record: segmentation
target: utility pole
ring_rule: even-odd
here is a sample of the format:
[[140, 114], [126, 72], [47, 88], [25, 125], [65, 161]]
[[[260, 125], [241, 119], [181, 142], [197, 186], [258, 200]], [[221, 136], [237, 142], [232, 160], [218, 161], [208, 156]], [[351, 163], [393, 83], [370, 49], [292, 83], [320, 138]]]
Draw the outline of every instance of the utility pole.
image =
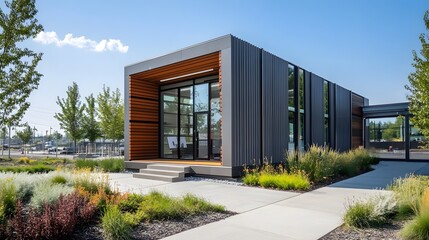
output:
[[11, 127], [9, 124], [9, 134], [8, 138], [9, 136], [8, 141], [8, 157], [10, 160], [10, 156], [11, 142]]

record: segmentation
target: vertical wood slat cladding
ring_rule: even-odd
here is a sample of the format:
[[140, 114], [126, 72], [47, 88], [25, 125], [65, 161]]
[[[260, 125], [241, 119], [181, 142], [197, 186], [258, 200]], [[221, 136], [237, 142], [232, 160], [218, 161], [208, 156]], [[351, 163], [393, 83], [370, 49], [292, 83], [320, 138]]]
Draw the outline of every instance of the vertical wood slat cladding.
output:
[[129, 149], [129, 160], [146, 159], [151, 159], [158, 158], [159, 152], [159, 83], [141, 80], [131, 77], [130, 79], [129, 108], [129, 134], [130, 138]]
[[222, 105], [223, 107], [222, 100], [222, 72], [220, 67], [222, 63], [221, 59], [222, 57], [221, 53], [219, 51], [219, 56], [218, 60], [219, 68], [218, 78], [219, 84], [219, 92], [220, 104], [219, 102], [220, 108], [220, 116], [221, 114], [220, 123], [220, 135], [221, 139], [220, 152], [220, 159], [219, 159], [222, 163], [222, 158], [223, 154], [222, 149], [223, 144], [222, 143], [222, 112]]
[[363, 123], [362, 112], [362, 108], [364, 105], [364, 98], [355, 94], [352, 93], [352, 148], [358, 148], [359, 146], [363, 146]]

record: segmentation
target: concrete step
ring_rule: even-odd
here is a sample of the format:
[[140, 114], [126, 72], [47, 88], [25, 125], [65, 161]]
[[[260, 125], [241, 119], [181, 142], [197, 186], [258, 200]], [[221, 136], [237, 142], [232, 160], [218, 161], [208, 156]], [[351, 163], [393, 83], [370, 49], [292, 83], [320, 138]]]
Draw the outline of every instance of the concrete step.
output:
[[148, 166], [147, 164], [147, 169], [165, 170], [172, 171], [181, 171], [185, 173], [189, 173], [191, 169], [189, 166], [185, 165], [181, 165], [163, 164], [149, 164]]
[[169, 176], [178, 177], [184, 177], [185, 174], [184, 171], [177, 171], [167, 170], [155, 169], [151, 169], [145, 168], [147, 169], [140, 169], [140, 173], [152, 174], [159, 175]]
[[133, 176], [135, 178], [139, 178], [153, 180], [169, 182], [176, 182], [183, 181], [184, 179], [184, 177], [180, 177], [161, 175], [157, 174], [141, 173], [134, 173]]

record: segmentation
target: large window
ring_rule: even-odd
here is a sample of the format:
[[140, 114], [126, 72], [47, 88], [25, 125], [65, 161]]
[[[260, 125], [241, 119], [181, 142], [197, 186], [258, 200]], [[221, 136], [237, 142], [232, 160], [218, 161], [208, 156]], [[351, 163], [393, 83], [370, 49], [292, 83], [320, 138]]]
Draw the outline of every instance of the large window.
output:
[[329, 85], [327, 81], [324, 81], [324, 143], [325, 145], [329, 145], [330, 141], [329, 126]]
[[304, 112], [305, 107], [304, 103], [305, 99], [304, 92], [305, 86], [304, 71], [301, 69], [299, 69], [299, 108], [299, 120], [300, 124], [299, 135], [298, 140], [299, 138], [298, 146], [299, 150], [303, 151], [305, 146], [305, 141], [304, 137], [305, 137], [304, 133], [305, 127], [305, 110]]
[[161, 95], [162, 104], [161, 111], [162, 124], [161, 127], [161, 158], [189, 159], [220, 159], [221, 139], [221, 128], [220, 97], [219, 82], [205, 82], [200, 80], [198, 84], [193, 84], [194, 81], [189, 82], [193, 85], [175, 87], [174, 89], [162, 90]]
[[288, 101], [289, 121], [289, 148], [288, 146], [289, 151], [293, 150], [295, 149], [294, 134], [296, 125], [295, 122], [295, 75], [294, 68], [296, 68], [292, 65], [288, 65]]

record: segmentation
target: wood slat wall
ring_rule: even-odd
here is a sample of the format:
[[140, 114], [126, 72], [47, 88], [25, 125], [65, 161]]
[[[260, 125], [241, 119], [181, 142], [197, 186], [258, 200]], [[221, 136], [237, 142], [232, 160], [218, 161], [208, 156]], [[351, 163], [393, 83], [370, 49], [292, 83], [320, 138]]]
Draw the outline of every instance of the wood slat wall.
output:
[[129, 127], [129, 134], [130, 138], [129, 149], [129, 160], [158, 158], [159, 152], [159, 84], [155, 82], [145, 81], [130, 77], [130, 85], [129, 102], [130, 106], [129, 119], [130, 120]]
[[358, 148], [359, 146], [363, 146], [363, 123], [362, 112], [362, 108], [364, 105], [364, 98], [355, 94], [352, 94], [352, 148]]
[[[161, 84], [170, 84], [195, 78], [219, 74], [220, 66], [220, 52], [216, 52], [210, 54], [164, 66], [145, 71], [131, 75], [129, 81], [129, 138], [129, 160], [135, 160], [154, 159], [159, 158], [160, 143], [159, 134], [160, 121], [159, 116], [159, 88]], [[211, 71], [184, 77], [166, 82], [159, 82], [161, 80], [207, 70], [214, 69]]]

